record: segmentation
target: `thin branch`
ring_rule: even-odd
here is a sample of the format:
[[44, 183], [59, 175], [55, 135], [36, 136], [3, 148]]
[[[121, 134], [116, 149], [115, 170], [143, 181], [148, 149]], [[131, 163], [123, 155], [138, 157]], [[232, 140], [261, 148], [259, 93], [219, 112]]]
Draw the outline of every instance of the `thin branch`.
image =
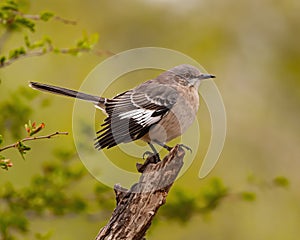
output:
[[20, 142], [32, 141], [42, 139], [49, 139], [53, 137], [53, 136], [60, 135], [68, 135], [68, 132], [58, 132], [58, 131], [51, 134], [42, 136], [31, 137], [27, 137], [17, 142], [6, 146], [2, 148], [0, 148], [0, 152], [1, 152], [10, 148], [16, 148]]
[[74, 20], [71, 20], [65, 19], [61, 17], [57, 16], [54, 16], [54, 19], [58, 21], [63, 22], [64, 24], [68, 24], [75, 25], [78, 23]]
[[[41, 15], [35, 14], [25, 14], [21, 12], [17, 11], [14, 11], [15, 14], [21, 16], [21, 17], [37, 21], [44, 20], [41, 17]], [[65, 24], [75, 25], [78, 23], [74, 20], [71, 20], [65, 19], [61, 17], [57, 16], [53, 16], [52, 18]]]
[[54, 47], [53, 46], [49, 46], [47, 49], [43, 48], [43, 49], [28, 51], [24, 54], [22, 54], [14, 58], [8, 59], [2, 63], [0, 63], [0, 68], [3, 68], [8, 66], [21, 59], [45, 55], [53, 52], [57, 52], [63, 54], [69, 54], [72, 52], [80, 53], [87, 52], [91, 52], [98, 56], [102, 56], [105, 55], [110, 56], [115, 55], [115, 54], [109, 51], [103, 50], [97, 50], [78, 48], [68, 48], [54, 49]]
[[102, 55], [107, 56], [113, 56], [117, 54], [115, 53], [114, 53], [108, 50], [103, 50], [95, 49], [90, 50], [93, 51], [91, 52], [98, 56], [104, 56]]
[[[27, 58], [39, 56], [45, 55], [49, 53], [54, 52], [53, 46], [48, 47], [50, 48], [44, 49], [44, 48], [42, 49], [30, 51], [28, 51], [24, 54], [22, 54], [14, 58], [9, 59], [2, 63], [0, 63], [0, 68], [2, 68], [6, 67], [23, 58]], [[54, 50], [62, 54], [70, 54], [71, 51], [81, 52], [85, 52], [89, 51], [87, 49], [77, 48], [63, 48], [59, 49]]]
[[2, 68], [6, 67], [19, 60], [23, 58], [25, 58], [39, 56], [46, 54], [50, 52], [52, 51], [50, 51], [41, 49], [39, 50], [33, 51], [29, 51], [25, 54], [20, 55], [17, 57], [9, 59], [4, 62], [0, 64], [0, 68]]

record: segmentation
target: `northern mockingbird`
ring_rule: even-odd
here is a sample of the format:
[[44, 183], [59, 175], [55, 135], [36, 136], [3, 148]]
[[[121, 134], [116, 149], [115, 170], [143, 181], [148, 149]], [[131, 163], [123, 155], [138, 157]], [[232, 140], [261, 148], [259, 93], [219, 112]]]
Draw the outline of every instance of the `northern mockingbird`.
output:
[[98, 108], [102, 109], [107, 115], [107, 117], [102, 125], [102, 129], [98, 131], [95, 140], [95, 148], [99, 150], [106, 148], [110, 148], [119, 144], [129, 142], [140, 139], [148, 143], [154, 153], [158, 155], [152, 143], [156, 143], [170, 151], [172, 148], [166, 145], [167, 142], [183, 134], [193, 122], [199, 107], [199, 98], [198, 89], [202, 79], [216, 78], [215, 76], [205, 73], [201, 73], [199, 69], [191, 65], [183, 64], [175, 67], [169, 70], [164, 72], [155, 78], [147, 81], [132, 89], [124, 92], [110, 99], [87, 94], [65, 88], [34, 82], [30, 82], [30, 87], [35, 89], [85, 100], [91, 102]]

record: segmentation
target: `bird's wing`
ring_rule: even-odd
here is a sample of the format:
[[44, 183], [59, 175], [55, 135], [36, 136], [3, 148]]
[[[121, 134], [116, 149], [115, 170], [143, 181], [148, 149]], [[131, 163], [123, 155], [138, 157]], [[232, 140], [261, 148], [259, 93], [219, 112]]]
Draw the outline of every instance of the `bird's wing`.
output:
[[140, 85], [138, 88], [123, 93], [109, 100], [107, 100], [105, 110], [108, 116], [104, 121], [103, 128], [97, 132], [98, 136], [96, 138], [95, 146], [97, 149], [110, 148], [122, 142], [129, 142], [140, 138], [148, 132], [151, 126], [159, 122], [169, 111], [176, 102], [178, 95], [177, 91], [173, 88], [160, 84], [149, 83]]

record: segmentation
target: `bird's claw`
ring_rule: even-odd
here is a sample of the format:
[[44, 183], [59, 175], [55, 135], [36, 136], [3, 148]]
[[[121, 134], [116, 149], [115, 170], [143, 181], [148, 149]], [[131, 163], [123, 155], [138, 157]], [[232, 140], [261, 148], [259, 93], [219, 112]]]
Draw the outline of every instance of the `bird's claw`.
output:
[[144, 160], [150, 156], [154, 154], [153, 153], [149, 151], [145, 151], [147, 152], [144, 152], [142, 158], [143, 156], [143, 160]]
[[189, 151], [191, 152], [189, 153], [192, 153], [192, 149], [188, 146], [183, 144], [179, 144], [179, 146]]
[[[142, 164], [138, 163], [136, 165], [138, 172], [142, 172], [141, 173], [144, 171], [148, 164], [155, 164], [159, 162], [160, 162], [160, 158], [158, 153], [153, 153], [149, 151], [146, 151], [143, 155], [143, 159], [146, 161]], [[145, 156], [148, 155], [147, 157]]]
[[160, 157], [158, 153], [153, 153], [149, 151], [146, 151], [143, 155], [143, 159], [149, 162], [154, 163], [158, 163], [160, 161]]

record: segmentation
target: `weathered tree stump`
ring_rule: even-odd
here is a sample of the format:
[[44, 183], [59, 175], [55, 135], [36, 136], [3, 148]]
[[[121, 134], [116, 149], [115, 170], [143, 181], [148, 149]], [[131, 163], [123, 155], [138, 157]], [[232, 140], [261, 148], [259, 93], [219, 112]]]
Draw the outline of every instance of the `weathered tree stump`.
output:
[[166, 202], [166, 198], [171, 187], [183, 165], [183, 160], [185, 153], [181, 146], [177, 144], [164, 159], [156, 164], [152, 163], [151, 156], [149, 156], [144, 165], [138, 165], [137, 167], [142, 173], [138, 183], [134, 184], [129, 190], [123, 188], [119, 185], [115, 185], [114, 189], [116, 194], [117, 205], [107, 225], [102, 228], [97, 235], [96, 240], [119, 240], [123, 239], [130, 240], [137, 240], [144, 239], [146, 232], [150, 226], [153, 219], [159, 208]]

